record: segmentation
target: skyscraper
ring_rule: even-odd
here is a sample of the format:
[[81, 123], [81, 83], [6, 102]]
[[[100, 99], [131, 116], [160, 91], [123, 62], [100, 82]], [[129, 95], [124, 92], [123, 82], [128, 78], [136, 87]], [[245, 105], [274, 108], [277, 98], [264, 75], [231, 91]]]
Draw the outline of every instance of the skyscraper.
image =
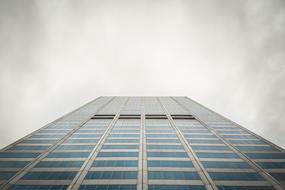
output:
[[148, 190], [217, 190], [260, 190], [285, 189], [285, 153], [283, 149], [190, 99], [186, 97], [99, 97], [93, 101], [62, 117], [32, 133], [1, 150], [0, 155], [0, 175], [1, 189], [26, 190], [57, 190], [62, 189], [79, 190]]

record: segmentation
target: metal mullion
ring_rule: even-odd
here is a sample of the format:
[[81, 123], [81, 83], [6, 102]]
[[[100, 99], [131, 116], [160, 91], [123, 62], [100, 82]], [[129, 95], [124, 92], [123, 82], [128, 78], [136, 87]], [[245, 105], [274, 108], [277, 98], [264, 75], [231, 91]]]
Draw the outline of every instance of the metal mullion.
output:
[[[242, 159], [249, 164], [252, 168], [269, 182], [272, 186], [278, 190], [284, 190], [285, 188], [281, 183], [270, 175], [266, 170], [261, 167], [254, 161], [250, 159], [243, 153], [245, 151], [241, 151], [237, 148], [230, 142], [222, 136], [217, 132], [210, 127], [201, 119], [197, 115], [193, 113], [185, 106], [180, 102], [174, 98], [172, 98], [175, 102], [187, 111], [192, 115], [206, 128], [210, 131], [221, 140], [222, 140], [224, 144], [228, 146], [233, 152], [240, 156], [241, 160]], [[213, 114], [217, 114], [216, 113], [210, 110]], [[251, 151], [254, 153], [259, 152], [257, 151]], [[199, 104], [197, 104], [201, 106], [203, 105]], [[253, 132], [254, 136], [256, 135]], [[257, 136], [256, 136], [257, 138], [259, 137]], [[270, 151], [267, 152], [270, 153]]]
[[[15, 175], [4, 183], [0, 188], [4, 190], [9, 188], [11, 185], [15, 184], [26, 174], [37, 164], [42, 160], [51, 152], [54, 150], [60, 145], [67, 139], [71, 136], [87, 122], [94, 114], [93, 112], [89, 117], [78, 125], [78, 127], [74, 128], [53, 145], [46, 150], [44, 151], [30, 163], [24, 167], [19, 170]], [[114, 97], [110, 99], [102, 105], [99, 108], [96, 112], [97, 112], [103, 108], [107, 105], [114, 100]], [[67, 115], [59, 119], [63, 119], [65, 117], [69, 115], [68, 113], [68, 115]], [[85, 105], [86, 106], [93, 102], [92, 100], [91, 102]], [[74, 111], [69, 114], [76, 112]], [[79, 108], [84, 108], [82, 107], [81, 107]], [[57, 120], [55, 121], [60, 121], [58, 120]], [[38, 131], [41, 129], [37, 130]]]
[[91, 167], [91, 166], [97, 155], [101, 149], [107, 138], [110, 134], [115, 124], [118, 120], [120, 115], [120, 112], [126, 104], [128, 102], [129, 98], [127, 98], [126, 101], [123, 102], [120, 108], [117, 112], [114, 118], [110, 124], [109, 125], [105, 132], [101, 137], [97, 144], [93, 149], [88, 157], [82, 166], [79, 171], [70, 184], [67, 189], [70, 190], [77, 190], [83, 182], [86, 175]]
[[199, 159], [186, 139], [178, 127], [176, 127], [175, 123], [172, 118], [170, 114], [158, 97], [157, 99], [166, 114], [169, 121], [171, 125], [176, 132], [176, 134], [180, 140], [182, 144], [186, 149], [187, 147], [186, 153], [187, 153], [189, 157], [193, 157], [195, 159], [192, 159], [193, 164], [198, 173], [201, 178], [201, 179], [207, 190], [218, 190], [214, 182], [199, 160]]

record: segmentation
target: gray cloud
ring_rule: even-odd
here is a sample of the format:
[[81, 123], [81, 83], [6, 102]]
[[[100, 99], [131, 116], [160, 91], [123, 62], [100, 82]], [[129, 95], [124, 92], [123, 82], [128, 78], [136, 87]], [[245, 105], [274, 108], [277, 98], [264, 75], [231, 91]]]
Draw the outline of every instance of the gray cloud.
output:
[[283, 114], [285, 110], [284, 99], [285, 68], [283, 63], [285, 46], [285, 1], [268, 1], [264, 0], [248, 1], [227, 1], [223, 0], [209, 1], [168, 1], [162, 0], [150, 1], [146, 0], [138, 1], [123, 0], [119, 2], [114, 0], [100, 1], [27, 1], [4, 0], [0, 2], [0, 129], [0, 145], [4, 146], [94, 98], [101, 95], [186, 95], [213, 109], [285, 148], [285, 141], [283, 137], [285, 133]]

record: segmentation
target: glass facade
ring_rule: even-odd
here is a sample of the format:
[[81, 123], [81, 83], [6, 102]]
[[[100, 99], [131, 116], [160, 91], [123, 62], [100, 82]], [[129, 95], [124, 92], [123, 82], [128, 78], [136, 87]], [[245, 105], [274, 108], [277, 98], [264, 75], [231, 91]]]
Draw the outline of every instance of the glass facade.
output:
[[243, 190], [262, 190], [285, 189], [285, 151], [281, 148], [190, 99], [186, 97], [100, 97], [30, 134], [0, 151], [0, 189], [31, 190], [78, 190], [144, 190]]

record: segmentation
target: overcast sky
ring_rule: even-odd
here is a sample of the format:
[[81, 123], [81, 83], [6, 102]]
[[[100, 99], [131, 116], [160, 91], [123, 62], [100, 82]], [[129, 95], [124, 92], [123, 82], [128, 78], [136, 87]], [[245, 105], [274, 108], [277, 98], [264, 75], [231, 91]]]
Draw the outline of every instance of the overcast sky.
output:
[[101, 95], [178, 95], [187, 96], [197, 101], [281, 146], [285, 147], [285, 7], [285, 0], [250, 0], [246, 1], [236, 0], [183, 1], [177, 0], [91, 0], [46, 0], [34, 1], [0, 0], [0, 147], [5, 146], [91, 100]]

